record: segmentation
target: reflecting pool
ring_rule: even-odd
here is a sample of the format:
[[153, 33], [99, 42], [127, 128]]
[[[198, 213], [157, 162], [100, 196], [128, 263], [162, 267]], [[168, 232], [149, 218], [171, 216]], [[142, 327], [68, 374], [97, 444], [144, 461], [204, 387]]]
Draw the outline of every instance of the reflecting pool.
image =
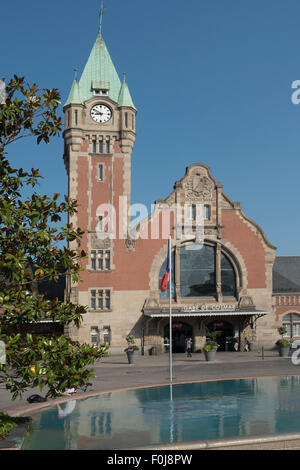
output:
[[300, 432], [300, 376], [292, 377], [245, 379], [167, 386], [119, 392], [108, 393], [97, 397], [78, 400], [71, 400], [66, 403], [33, 415], [33, 430], [24, 442], [23, 449], [27, 450], [52, 449], [78, 449], [83, 450], [132, 448], [156, 444], [163, 444], [255, 435]]

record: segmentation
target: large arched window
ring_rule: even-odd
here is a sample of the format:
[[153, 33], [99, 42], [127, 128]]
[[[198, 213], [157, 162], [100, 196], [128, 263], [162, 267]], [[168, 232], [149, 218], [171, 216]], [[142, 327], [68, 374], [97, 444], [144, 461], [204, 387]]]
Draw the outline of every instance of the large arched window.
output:
[[221, 253], [221, 286], [222, 296], [224, 297], [228, 296], [232, 297], [235, 296], [236, 292], [236, 278], [234, 269], [231, 263], [224, 253]]
[[200, 250], [190, 250], [189, 246], [185, 246], [180, 249], [180, 285], [181, 297], [201, 297], [216, 296], [216, 290], [215, 259], [215, 249], [211, 246], [204, 245]]
[[[220, 246], [209, 244], [204, 245], [199, 249], [195, 249], [194, 244], [176, 247], [172, 254], [172, 288], [173, 296], [175, 296], [175, 284], [176, 286], [176, 295], [182, 298], [212, 297], [218, 300], [222, 297], [236, 297], [237, 284], [236, 283], [236, 271], [228, 255], [222, 252]], [[166, 259], [161, 268], [159, 276], [159, 283], [165, 272], [166, 266]], [[169, 297], [169, 290], [163, 293], [160, 290], [160, 297], [165, 298]]]

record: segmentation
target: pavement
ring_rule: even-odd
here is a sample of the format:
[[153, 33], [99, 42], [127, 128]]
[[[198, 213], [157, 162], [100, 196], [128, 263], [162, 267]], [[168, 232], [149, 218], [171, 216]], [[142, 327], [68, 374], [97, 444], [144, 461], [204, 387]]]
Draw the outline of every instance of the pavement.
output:
[[[290, 358], [283, 358], [279, 356], [277, 351], [266, 351], [263, 358], [258, 350], [249, 352], [218, 352], [215, 362], [207, 362], [203, 353], [194, 353], [191, 358], [187, 358], [185, 354], [173, 354], [173, 383], [197, 382], [211, 380], [271, 376], [285, 376], [300, 375], [300, 366], [293, 365]], [[94, 365], [95, 377], [91, 380], [92, 384], [88, 391], [74, 394], [71, 398], [85, 398], [105, 392], [150, 386], [169, 384], [169, 354], [154, 356], [138, 356], [136, 364], [132, 365], [128, 364], [126, 354], [122, 355], [113, 355], [102, 359]], [[39, 389], [32, 389], [25, 392], [21, 400], [12, 401], [11, 396], [3, 387], [0, 391], [0, 410], [14, 416], [27, 416], [40, 409], [70, 399], [70, 397], [64, 397], [42, 403], [30, 404], [26, 401], [27, 397], [35, 393], [42, 394]]]

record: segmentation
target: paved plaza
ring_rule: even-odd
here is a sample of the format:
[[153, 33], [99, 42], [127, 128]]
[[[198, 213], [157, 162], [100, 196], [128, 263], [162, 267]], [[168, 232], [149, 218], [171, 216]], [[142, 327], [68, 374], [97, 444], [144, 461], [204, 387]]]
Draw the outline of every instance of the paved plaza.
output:
[[[293, 365], [290, 358], [280, 358], [277, 351], [266, 351], [263, 359], [260, 351], [251, 352], [218, 352], [216, 361], [212, 362], [205, 361], [204, 353], [195, 353], [191, 358], [187, 358], [185, 354], [177, 354], [173, 355], [174, 376], [173, 383], [193, 382], [207, 380], [269, 376], [300, 375], [300, 366]], [[92, 385], [87, 392], [83, 392], [72, 395], [72, 399], [97, 395], [102, 392], [120, 390], [139, 387], [169, 384], [169, 354], [154, 356], [147, 355], [143, 356], [139, 355], [135, 365], [128, 365], [126, 354], [117, 356], [110, 356], [99, 361], [94, 368], [96, 376], [92, 381]], [[45, 395], [37, 389], [26, 392], [21, 400], [11, 401], [11, 396], [6, 390], [0, 389], [0, 410], [15, 416], [29, 414], [33, 411], [58, 402], [68, 400], [70, 397], [64, 397], [44, 403], [30, 404], [26, 401], [27, 397], [34, 393]]]

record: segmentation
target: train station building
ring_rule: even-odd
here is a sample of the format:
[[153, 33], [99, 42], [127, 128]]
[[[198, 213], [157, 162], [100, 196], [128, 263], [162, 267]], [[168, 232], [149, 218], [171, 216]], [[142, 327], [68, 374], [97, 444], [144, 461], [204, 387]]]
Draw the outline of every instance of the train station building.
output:
[[[220, 330], [219, 344], [221, 350], [231, 350], [231, 338], [238, 335], [241, 345], [246, 336], [254, 348], [263, 346], [271, 349], [279, 338], [277, 328], [283, 324], [287, 326], [287, 338], [300, 338], [300, 257], [276, 257], [276, 249], [261, 228], [243, 212], [242, 204], [231, 200], [199, 154], [197, 164], [183, 161], [182, 178], [168, 190], [169, 196], [163, 200], [157, 200], [153, 211], [134, 229], [130, 230], [129, 208], [131, 203], [131, 169], [134, 164], [131, 157], [136, 137], [136, 110], [125, 76], [121, 82], [100, 31], [80, 79], [76, 75], [65, 106], [64, 158], [69, 184], [69, 196], [78, 200], [78, 213], [69, 221], [85, 231], [81, 246], [89, 255], [83, 262], [82, 282], [75, 284], [67, 279], [65, 300], [89, 306], [80, 330], [70, 327], [65, 333], [80, 341], [96, 344], [105, 342], [109, 344], [111, 353], [121, 353], [126, 345], [126, 335], [132, 334], [146, 351], [155, 345], [158, 352], [164, 352], [169, 336], [169, 300], [171, 287], [174, 352], [184, 352], [185, 339], [192, 336], [194, 351], [201, 350], [205, 342], [207, 330]], [[162, 293], [159, 283], [166, 271], [169, 232], [172, 240], [171, 275], [167, 290]], [[201, 214], [201, 225], [197, 216], [199, 207]], [[108, 223], [108, 213], [113, 223]]]

